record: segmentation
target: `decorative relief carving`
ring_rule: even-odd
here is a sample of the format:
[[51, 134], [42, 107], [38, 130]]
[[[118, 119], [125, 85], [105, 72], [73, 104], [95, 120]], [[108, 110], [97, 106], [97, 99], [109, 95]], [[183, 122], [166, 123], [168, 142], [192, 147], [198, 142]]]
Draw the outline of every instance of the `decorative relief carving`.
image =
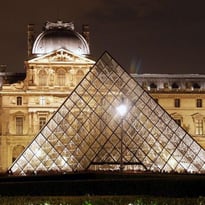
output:
[[47, 22], [45, 26], [46, 31], [47, 30], [50, 30], [56, 28], [62, 28], [70, 30], [74, 30], [74, 24], [72, 22], [66, 23], [65, 23], [62, 21], [58, 21], [55, 23], [51, 22]]
[[25, 82], [21, 81], [20, 82], [12, 84], [11, 86], [14, 88], [19, 89], [23, 89], [24, 87], [24, 83]]
[[51, 61], [71, 61], [75, 60], [75, 57], [71, 55], [69, 55], [69, 54], [62, 51], [58, 52], [57, 53], [57, 54], [53, 56], [51, 56]]

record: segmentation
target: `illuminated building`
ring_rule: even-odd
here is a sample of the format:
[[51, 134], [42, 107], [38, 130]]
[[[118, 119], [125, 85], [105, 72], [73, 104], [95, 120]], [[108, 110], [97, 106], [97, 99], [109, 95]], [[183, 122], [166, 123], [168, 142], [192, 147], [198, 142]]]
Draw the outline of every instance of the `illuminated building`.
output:
[[185, 130], [181, 128], [153, 98], [107, 53], [105, 53], [90, 70], [58, 109], [48, 122], [32, 141], [29, 145], [13, 164], [10, 170], [13, 175], [21, 175], [47, 173], [51, 172], [58, 173], [93, 170], [91, 171], [113, 171], [130, 172], [143, 171], [166, 172], [179, 172], [204, 173], [205, 169], [205, 151]]
[[[15, 83], [8, 83], [8, 80], [1, 85], [1, 113], [0, 117], [1, 121], [0, 128], [1, 132], [0, 151], [0, 171], [5, 172], [11, 164], [19, 155], [57, 109], [68, 95], [75, 87], [95, 62], [89, 58], [90, 52], [88, 43], [85, 39], [89, 40], [89, 33], [88, 26], [84, 25], [83, 28], [82, 35], [75, 31], [73, 23], [63, 23], [61, 20], [56, 23], [47, 22], [42, 33], [35, 39], [34, 34], [33, 25], [28, 25], [28, 60], [25, 61], [26, 75], [25, 79]], [[2, 81], [5, 81], [7, 76], [5, 74]]]
[[132, 74], [142, 86], [146, 90], [150, 93], [155, 100], [169, 113], [176, 121], [179, 124], [204, 147], [205, 147], [205, 93], [205, 75], [199, 74], [139, 74]]
[[[5, 172], [12, 163], [11, 171], [15, 174], [26, 174], [30, 172], [52, 171], [75, 171], [88, 169], [95, 170], [114, 170], [118, 169], [135, 171], [139, 170], [158, 171], [175, 171], [204, 172], [204, 151], [202, 147], [205, 128], [204, 123], [203, 93], [204, 89], [203, 83], [204, 75], [173, 75], [133, 74], [135, 81], [107, 54], [93, 67], [95, 63], [90, 57], [89, 44], [89, 31], [87, 25], [83, 27], [83, 36], [76, 32], [72, 23], [64, 23], [59, 21], [55, 23], [48, 22], [43, 31], [35, 40], [32, 25], [28, 26], [28, 59], [25, 63], [26, 71], [26, 78], [16, 83], [3, 82], [1, 88], [1, 120], [0, 171]], [[118, 106], [123, 100], [127, 101], [129, 108], [124, 118], [117, 115], [116, 109], [110, 109]], [[121, 80], [116, 83], [114, 79], [110, 79], [113, 75]], [[99, 72], [99, 75], [91, 76], [94, 71]], [[112, 68], [118, 69], [111, 76]], [[107, 73], [100, 73], [101, 68], [107, 71]], [[168, 116], [167, 112], [171, 114], [175, 121]], [[191, 138], [187, 132], [191, 134], [197, 141]], [[161, 109], [157, 102], [166, 110]], [[112, 95], [105, 95], [109, 91]], [[96, 146], [100, 151], [96, 152]], [[67, 112], [71, 113], [68, 117]], [[132, 86], [136, 87], [134, 91]], [[126, 142], [122, 144], [122, 140]]]

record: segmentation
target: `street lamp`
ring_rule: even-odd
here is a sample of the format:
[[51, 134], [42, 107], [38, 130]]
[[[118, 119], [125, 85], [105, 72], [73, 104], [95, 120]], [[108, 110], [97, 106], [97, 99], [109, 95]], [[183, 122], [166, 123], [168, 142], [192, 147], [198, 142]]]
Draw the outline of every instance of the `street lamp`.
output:
[[118, 113], [120, 114], [121, 118], [126, 114], [127, 110], [127, 106], [123, 103], [124, 104], [121, 104], [116, 108]]
[[120, 141], [121, 141], [120, 148], [120, 170], [122, 173], [123, 169], [123, 137], [124, 133], [123, 126], [123, 118], [127, 112], [127, 106], [125, 104], [123, 98], [121, 103], [116, 109], [119, 114], [121, 118], [120, 122], [121, 128], [121, 134], [120, 138], [121, 136]]

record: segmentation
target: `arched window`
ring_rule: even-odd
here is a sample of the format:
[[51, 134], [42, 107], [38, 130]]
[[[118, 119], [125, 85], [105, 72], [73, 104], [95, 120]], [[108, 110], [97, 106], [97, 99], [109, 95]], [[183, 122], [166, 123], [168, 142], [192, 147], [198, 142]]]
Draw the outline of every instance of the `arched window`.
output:
[[200, 85], [198, 83], [194, 83], [192, 87], [194, 88], [192, 89], [200, 89]]
[[65, 71], [61, 69], [59, 71], [58, 69], [57, 75], [58, 81], [57, 81], [59, 86], [64, 86], [65, 84]]
[[172, 86], [173, 89], [178, 89], [179, 87], [180, 86], [176, 83], [173, 83]]
[[47, 85], [47, 75], [46, 71], [42, 70], [40, 70], [39, 73], [39, 84], [40, 86], [44, 86]]
[[18, 156], [22, 153], [25, 148], [24, 146], [18, 145], [13, 148], [12, 158], [12, 162], [14, 162]]
[[157, 85], [155, 83], [151, 83], [149, 87], [150, 89], [148, 90], [156, 90], [157, 89]]

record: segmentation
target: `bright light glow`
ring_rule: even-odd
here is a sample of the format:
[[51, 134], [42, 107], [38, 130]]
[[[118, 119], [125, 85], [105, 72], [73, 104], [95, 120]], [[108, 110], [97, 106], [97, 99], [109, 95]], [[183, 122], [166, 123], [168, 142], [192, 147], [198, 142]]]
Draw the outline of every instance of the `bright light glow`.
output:
[[116, 108], [118, 113], [121, 115], [119, 116], [124, 116], [126, 114], [127, 110], [127, 108], [125, 104], [122, 104], [120, 105]]

